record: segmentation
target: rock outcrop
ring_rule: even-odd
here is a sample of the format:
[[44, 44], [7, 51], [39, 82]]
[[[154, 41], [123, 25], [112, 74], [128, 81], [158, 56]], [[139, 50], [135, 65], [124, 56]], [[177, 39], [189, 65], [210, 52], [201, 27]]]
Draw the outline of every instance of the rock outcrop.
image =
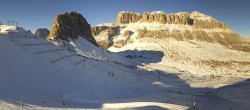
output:
[[95, 26], [91, 28], [92, 31], [92, 35], [96, 37], [95, 38], [98, 44], [104, 47], [104, 48], [108, 48], [113, 45], [113, 37], [118, 35], [120, 30], [120, 28], [119, 30], [120, 26]]
[[114, 36], [117, 35], [119, 30], [119, 26], [95, 26], [91, 28], [92, 32], [93, 37], [94, 36], [98, 35], [103, 32], [108, 32], [109, 37], [110, 36]]
[[63, 40], [68, 40], [68, 38], [75, 40], [79, 37], [83, 37], [84, 38], [92, 43], [97, 46], [97, 44], [91, 33], [91, 29], [90, 24], [89, 25], [87, 21], [80, 13], [74, 12], [67, 12], [63, 14], [61, 14], [56, 16], [53, 23], [51, 31], [47, 38], [46, 38], [47, 40], [52, 39], [57, 39], [59, 38]]
[[144, 12], [142, 15], [138, 13], [132, 12], [123, 11], [119, 13], [118, 12], [116, 19], [116, 23], [119, 24], [127, 24], [140, 21], [141, 22], [147, 22], [151, 23], [152, 22], [156, 22], [164, 24], [175, 24], [190, 25], [195, 27], [198, 28], [208, 29], [221, 28], [225, 29], [228, 28], [225, 24], [215, 19], [210, 16], [206, 15], [196, 11], [191, 13], [191, 14], [187, 12], [182, 12], [171, 14], [167, 14], [161, 11], [157, 11], [149, 13], [150, 12]]
[[228, 28], [227, 25], [221, 22], [220, 22], [214, 18], [213, 18], [209, 16], [196, 11], [194, 13], [193, 11], [190, 15], [190, 16], [193, 20], [193, 26], [197, 28], [204, 28], [208, 29], [219, 28], [226, 29]]
[[119, 24], [126, 24], [139, 21], [142, 17], [139, 13], [136, 13], [132, 12], [132, 13], [125, 11], [123, 11], [119, 13], [118, 14], [116, 18], [116, 23]]
[[[112, 26], [98, 26], [92, 27], [92, 33], [95, 37], [98, 43], [98, 44], [102, 45], [106, 48], [112, 47], [120, 48], [130, 43], [133, 43], [133, 40], [148, 39], [166, 39], [171, 38], [179, 41], [190, 40], [194, 40], [213, 43], [218, 43], [228, 48], [243, 51], [250, 52], [250, 46], [246, 45], [241, 39], [239, 35], [227, 27], [227, 25], [221, 22], [210, 16], [201, 13], [196, 11], [191, 13], [185, 12], [181, 12], [173, 14], [167, 14], [161, 11], [157, 11], [149, 13], [150, 12], [145, 12], [141, 15], [137, 13], [131, 13], [123, 11], [118, 14], [116, 20], [116, 27]], [[102, 37], [106, 35], [106, 37]]]
[[39, 36], [45, 39], [47, 39], [45, 38], [49, 35], [50, 31], [46, 28], [40, 28], [36, 30], [35, 35]]
[[188, 25], [192, 25], [192, 19], [190, 18], [190, 14], [186, 12], [182, 12], [175, 14], [165, 14], [164, 12], [160, 11], [155, 11], [157, 12], [148, 13], [150, 12], [145, 12], [143, 13], [141, 22], [158, 22], [164, 24], [179, 24]]

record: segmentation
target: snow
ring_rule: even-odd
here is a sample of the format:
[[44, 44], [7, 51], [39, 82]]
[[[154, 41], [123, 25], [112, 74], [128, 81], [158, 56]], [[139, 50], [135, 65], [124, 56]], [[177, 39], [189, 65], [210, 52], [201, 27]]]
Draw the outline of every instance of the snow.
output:
[[119, 14], [126, 13], [134, 14], [139, 15], [140, 15], [140, 13], [134, 12], [122, 11], [120, 12], [119, 13]]
[[[0, 25], [0, 35], [5, 35], [9, 33], [10, 32], [25, 32], [25, 30], [21, 28], [14, 26], [4, 25]], [[18, 29], [18, 30], [17, 31], [17, 29]]]
[[215, 19], [209, 16], [196, 11], [195, 11], [190, 14], [190, 18], [195, 19], [206, 21], [212, 21], [210, 20]]
[[131, 23], [127, 24], [123, 30], [123, 31], [128, 30], [132, 30], [130, 31], [134, 32], [140, 29], [141, 30], [169, 30], [171, 32], [173, 32], [173, 30], [179, 30], [183, 32], [187, 30], [192, 31], [190, 32], [195, 31], [204, 31], [209, 33], [210, 32], [225, 32], [234, 33], [229, 29], [222, 29], [218, 28], [214, 29], [199, 29], [195, 28], [192, 26], [188, 25], [172, 24], [163, 24], [156, 22], [149, 23], [147, 22], [137, 22], [135, 23]]
[[[215, 77], [222, 75], [225, 75], [225, 80], [221, 81], [220, 84], [216, 84], [216, 81], [212, 81], [208, 83], [200, 85], [194, 82], [190, 81], [191, 87], [208, 87], [217, 88], [245, 79], [249, 78], [249, 65], [242, 66], [235, 64], [230, 67], [225, 67], [213, 68], [209, 65], [206, 65], [201, 62], [207, 61], [211, 63], [211, 61], [228, 62], [236, 61], [237, 62], [250, 62], [250, 55], [248, 52], [244, 52], [230, 49], [218, 43], [212, 43], [194, 40], [188, 40], [179, 41], [169, 38], [153, 39], [155, 38], [137, 38], [138, 34], [138, 30], [145, 30], [156, 31], [167, 30], [170, 32], [177, 30], [184, 33], [187, 30], [192, 32], [195, 31], [204, 31], [208, 33], [218, 32], [222, 32], [233, 33], [233, 31], [229, 29], [198, 29], [188, 25], [166, 24], [162, 24], [154, 22], [150, 23], [142, 22], [137, 22], [125, 25], [125, 28], [121, 29], [119, 35], [113, 38], [113, 42], [125, 41], [128, 39], [133, 41], [120, 48], [114, 46], [109, 48], [110, 51], [115, 52], [121, 52], [130, 50], [149, 51], [162, 51], [165, 55], [161, 61], [156, 64], [151, 63], [150, 65], [153, 66], [157, 65], [157, 66], [161, 65], [173, 67], [190, 72], [193, 75], [189, 76], [182, 76], [183, 79], [188, 80], [192, 80], [189, 78], [194, 76], [199, 77], [197, 80], [205, 80], [206, 78]], [[123, 36], [123, 33], [127, 31], [131, 31], [135, 33], [129, 38], [127, 36]], [[144, 57], [153, 59], [156, 57], [154, 56], [143, 55], [140, 52], [138, 56], [142, 55]], [[208, 16], [197, 12], [193, 12], [193, 15], [198, 16]], [[131, 55], [131, 53], [127, 53], [127, 55], [123, 53], [123, 56]], [[222, 37], [226, 37], [227, 36], [219, 35]], [[104, 36], [103, 34], [99, 36]]]
[[118, 26], [114, 23], [105, 23], [96, 25], [97, 26], [110, 26], [111, 27]]
[[[134, 39], [132, 43], [120, 48], [111, 47], [109, 50], [115, 52], [119, 52], [128, 50], [149, 51], [160, 51], [164, 53], [164, 56], [160, 62], [154, 63], [149, 63], [150, 67], [155, 69], [164, 70], [164, 68], [173, 67], [180, 69], [182, 71], [186, 71], [190, 74], [181, 74], [180, 77], [185, 80], [193, 87], [206, 87], [217, 88], [250, 78], [250, 72], [240, 72], [243, 70], [249, 71], [249, 65], [242, 66], [238, 65], [231, 67], [222, 67], [214, 69], [209, 66], [211, 65], [206, 65], [200, 62], [205, 60], [208, 61], [224, 61], [228, 62], [232, 61], [245, 62], [250, 62], [250, 53], [234, 50], [229, 49], [221, 45], [216, 43], [212, 43], [196, 41], [177, 41], [173, 39], [148, 39]], [[154, 59], [158, 56], [150, 55], [152, 56], [145, 55], [141, 53], [134, 53], [138, 55], [137, 56], [141, 55], [147, 58]], [[223, 77], [222, 78], [216, 79], [218, 75]], [[131, 54], [130, 52], [126, 54]]]
[[167, 14], [165, 12], [161, 11], [154, 11], [149, 14]]
[[[103, 109], [122, 109], [127, 108], [125, 109], [134, 108], [144, 107], [146, 106], [144, 105], [151, 106], [158, 106], [164, 109], [171, 110], [184, 110], [188, 109], [188, 107], [179, 105], [169, 104], [163, 103], [147, 102], [132, 102], [128, 103], [121, 103], [109, 104], [105, 104], [103, 105]], [[147, 108], [143, 108], [145, 109]]]
[[[175, 41], [167, 42], [163, 45], [156, 45], [157, 41], [150, 40], [150, 42], [138, 41], [121, 49], [113, 49], [119, 53], [109, 52], [100, 47], [97, 47], [80, 37], [76, 41], [70, 40], [62, 44], [61, 40], [49, 42], [42, 38], [36, 36], [20, 28], [8, 26], [1, 27], [0, 44], [0, 85], [1, 89], [0, 94], [0, 109], [6, 110], [13, 109], [38, 109], [55, 110], [63, 109], [67, 110], [86, 109], [159, 109], [180, 110], [191, 109], [194, 99], [197, 101], [197, 108], [203, 108], [207, 109], [212, 106], [221, 110], [229, 107], [228, 103], [234, 107], [249, 108], [249, 105], [238, 103], [238, 97], [227, 97], [231, 90], [244, 89], [249, 89], [248, 86], [233, 86], [228, 89], [227, 87], [218, 89], [214, 89], [207, 88], [206, 80], [202, 80], [198, 83], [203, 83], [205, 87], [200, 87], [190, 86], [191, 80], [186, 80], [178, 78], [193, 76], [193, 74], [187, 71], [182, 72], [183, 68], [177, 69], [178, 65], [183, 66], [179, 64], [174, 65], [174, 62], [163, 59], [161, 60], [162, 55], [158, 55], [157, 52], [148, 52], [147, 57], [155, 57], [155, 59], [137, 58], [130, 59], [122, 56], [119, 52], [123, 50], [125, 55], [127, 49], [141, 47], [141, 49], [155, 50], [167, 44], [172, 46], [162, 49], [176, 49], [178, 53], [182, 52], [200, 58], [191, 52], [180, 50], [186, 46], [185, 42], [179, 42]], [[239, 56], [245, 54], [245, 60], [249, 60], [248, 53], [236, 53], [231, 50], [225, 50], [225, 55], [229, 53]], [[220, 94], [209, 98], [201, 96], [196, 96], [207, 93]], [[22, 97], [24, 104], [23, 108], [19, 107], [21, 98]], [[238, 58], [228, 55], [225, 58], [237, 59]], [[193, 84], [198, 82], [196, 78], [195, 76]], [[226, 97], [226, 101], [217, 97]], [[243, 98], [248, 104], [248, 97]], [[158, 63], [159, 60], [167, 64]], [[216, 58], [208, 55], [210, 59]], [[217, 45], [211, 45], [214, 49]], [[187, 45], [196, 46], [191, 43]], [[199, 43], [202, 46], [207, 44]], [[12, 31], [7, 32], [8, 28]], [[243, 95], [248, 96], [245, 92]], [[211, 80], [216, 82], [216, 80], [212, 79]], [[147, 46], [151, 46], [149, 49]], [[228, 100], [233, 102], [227, 102]], [[142, 69], [136, 68], [141, 67]]]
[[[127, 103], [109, 103], [103, 104], [101, 109], [104, 110], [109, 110], [116, 109], [114, 110], [121, 109], [132, 110], [138, 108], [149, 109], [149, 110], [153, 108], [156, 109], [160, 109], [177, 110], [184, 110], [188, 109], [188, 107], [180, 105], [170, 104], [165, 103], [149, 102], [131, 102]], [[25, 107], [22, 109], [31, 109], [48, 110], [85, 110], [85, 108], [79, 109], [78, 107], [77, 109], [71, 108], [60, 108], [44, 107], [31, 105], [30, 107]], [[0, 104], [1, 110], [9, 110], [17, 109], [21, 108], [17, 106], [3, 101], [0, 101], [1, 102]], [[91, 110], [90, 108], [89, 110]]]
[[[32, 35], [25, 36], [26, 32], [20, 32], [16, 30], [5, 36], [0, 36], [1, 51], [0, 60], [0, 83], [1, 89], [0, 94], [0, 98], [5, 101], [12, 103], [16, 106], [16, 102], [20, 102], [20, 97], [24, 97], [24, 103], [26, 104], [38, 106], [48, 106], [47, 104], [58, 107], [63, 107], [62, 102], [68, 103], [68, 106], [72, 107], [76, 106], [81, 107], [78, 103], [87, 103], [91, 102], [95, 103], [99, 102], [103, 103], [103, 102], [117, 99], [136, 98], [152, 94], [161, 93], [167, 88], [162, 88], [152, 85], [155, 75], [151, 72], [144, 72], [139, 70], [126, 68], [126, 65], [139, 65], [137, 62], [106, 51], [94, 46], [84, 39], [81, 38], [75, 41], [70, 41], [70, 46], [65, 47], [61, 46], [59, 41], [57, 46], [52, 44], [50, 45], [44, 45], [41, 43], [49, 43], [49, 42], [39, 37]], [[77, 52], [83, 56], [72, 55], [72, 51], [67, 50], [68, 47], [75, 47]], [[143, 81], [137, 80], [137, 75], [144, 75], [148, 73], [148, 78]], [[108, 76], [109, 72], [115, 73], [114, 77]], [[86, 59], [86, 61], [79, 64], [78, 62], [83, 60]], [[42, 45], [30, 45], [33, 44], [40, 44]], [[61, 50], [59, 51], [52, 51], [54, 50]], [[31, 44], [29, 45], [23, 45], [25, 44]], [[10, 49], [6, 49], [7, 46]]]

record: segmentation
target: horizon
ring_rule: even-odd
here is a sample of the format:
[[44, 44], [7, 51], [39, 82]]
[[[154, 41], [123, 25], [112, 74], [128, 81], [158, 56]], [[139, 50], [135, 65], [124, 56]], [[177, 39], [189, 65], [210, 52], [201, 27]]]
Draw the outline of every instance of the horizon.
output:
[[75, 11], [80, 13], [87, 19], [88, 23], [92, 26], [105, 23], [115, 23], [116, 15], [121, 11], [137, 12], [141, 14], [146, 11], [148, 12], [157, 11], [162, 11], [166, 13], [189, 12], [198, 11], [204, 14], [209, 15], [218, 20], [228, 25], [228, 27], [238, 34], [242, 37], [250, 37], [250, 31], [249, 33], [250, 25], [250, 21], [249, 23], [250, 15], [246, 14], [250, 8], [250, 7], [246, 6], [250, 3], [249, 1], [243, 1], [229, 0], [225, 2], [213, 0], [207, 1], [194, 0], [186, 1], [181, 2], [173, 0], [158, 0], [158, 2], [150, 1], [136, 0], [138, 1], [128, 0], [124, 1], [118, 0], [104, 0], [106, 1], [98, 0], [93, 1], [89, 0], [77, 1], [78, 2], [64, 0], [60, 1], [48, 1], [48, 0], [40, 2], [31, 0], [16, 1], [14, 0], [5, 0], [1, 2], [0, 13], [4, 13], [4, 16], [0, 16], [0, 20], [3, 24], [8, 20], [18, 22], [19, 26], [32, 31], [33, 33], [39, 28], [46, 28], [50, 30], [52, 26], [53, 21], [56, 15], [71, 11]]

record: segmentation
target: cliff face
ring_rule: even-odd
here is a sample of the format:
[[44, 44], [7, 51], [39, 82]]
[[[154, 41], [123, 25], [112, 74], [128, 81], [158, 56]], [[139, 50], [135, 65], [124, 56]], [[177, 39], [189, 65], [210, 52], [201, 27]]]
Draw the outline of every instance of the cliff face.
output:
[[193, 26], [197, 28], [203, 28], [208, 29], [219, 28], [226, 29], [228, 28], [227, 25], [217, 20], [216, 19], [209, 16], [196, 11], [194, 13], [193, 11], [190, 15], [190, 17], [193, 21]]
[[118, 14], [116, 18], [116, 23], [119, 24], [126, 24], [139, 21], [142, 17], [143, 16], [138, 13], [136, 13], [132, 12], [132, 13], [125, 11], [123, 11], [119, 13]]
[[173, 14], [167, 14], [161, 11], [157, 11], [149, 13], [150, 12], [144, 12], [142, 15], [138, 13], [132, 12], [130, 12], [132, 13], [123, 11], [119, 13], [118, 12], [116, 19], [116, 23], [119, 24], [127, 24], [139, 21], [142, 22], [147, 22], [151, 23], [152, 22], [156, 22], [164, 24], [176, 24], [189, 25], [193, 26], [197, 28], [209, 29], [218, 28], [224, 28], [224, 29], [228, 28], [225, 24], [215, 19], [210, 16], [206, 15], [196, 11], [191, 13], [191, 14], [187, 12], [181, 12]]
[[95, 38], [98, 44], [104, 47], [104, 48], [108, 48], [113, 45], [113, 37], [118, 35], [120, 30], [120, 27], [118, 26], [95, 26], [91, 28], [92, 32], [92, 35], [97, 37], [95, 37]]
[[165, 14], [164, 12], [158, 11], [156, 12], [151, 12], [153, 13], [145, 12], [143, 13], [141, 22], [158, 22], [164, 24], [179, 24], [188, 25], [192, 25], [192, 21], [189, 15], [190, 15], [189, 13], [185, 12], [183, 12], [175, 14]]
[[119, 30], [119, 26], [113, 26], [115, 27], [107, 26], [95, 26], [91, 28], [92, 32], [92, 35], [95, 36], [105, 31], [108, 32], [109, 37], [110, 36], [114, 36], [118, 34]]
[[[243, 43], [239, 35], [228, 28], [227, 25], [221, 22], [210, 16], [201, 13], [196, 11], [191, 13], [186, 12], [182, 12], [171, 14], [167, 14], [161, 11], [157, 11], [149, 13], [150, 12], [145, 12], [141, 15], [133, 12], [131, 13], [123, 11], [118, 14], [116, 18], [116, 26], [98, 26], [92, 27], [92, 33], [95, 37], [98, 43], [106, 48], [113, 46], [117, 48], [120, 48], [128, 44], [133, 43], [133, 40], [140, 39], [170, 39], [168, 38], [174, 39], [180, 41], [190, 40], [194, 40], [212, 43], [218, 43], [226, 47], [242, 51], [250, 51], [250, 46], [241, 46], [245, 44]], [[103, 36], [108, 35], [105, 37]]]
[[53, 23], [52, 28], [50, 33], [46, 39], [56, 39], [60, 38], [62, 40], [68, 40], [68, 38], [75, 40], [79, 37], [83, 37], [84, 38], [92, 43], [97, 46], [97, 44], [91, 33], [91, 29], [90, 24], [88, 24], [87, 20], [80, 14], [76, 12], [67, 12], [63, 14], [61, 14], [56, 16]]
[[[131, 58], [135, 58], [146, 63], [152, 59], [156, 61], [157, 57], [161, 57], [161, 64], [172, 66], [182, 70], [189, 71], [189, 73], [196, 73], [191, 77], [182, 76], [181, 78], [193, 80], [193, 76], [201, 75], [200, 79], [206, 79], [215, 75], [221, 76], [226, 75], [226, 76], [231, 75], [233, 79], [238, 75], [247, 75], [249, 72], [249, 58], [250, 46], [246, 40], [242, 40], [238, 34], [233, 31], [225, 24], [208, 15], [206, 15], [196, 11], [191, 13], [184, 12], [168, 14], [160, 11], [154, 12], [146, 12], [142, 14], [135, 14], [127, 12], [120, 12], [116, 18], [116, 24], [109, 25], [107, 24], [103, 24], [98, 26], [92, 27], [92, 32], [98, 43], [109, 50], [125, 56], [129, 56]], [[158, 61], [153, 64], [155, 68]], [[161, 52], [164, 54], [156, 53], [153, 52]], [[207, 74], [209, 77], [205, 78]], [[132, 19], [133, 17], [138, 19]], [[114, 28], [115, 26], [119, 28]]]

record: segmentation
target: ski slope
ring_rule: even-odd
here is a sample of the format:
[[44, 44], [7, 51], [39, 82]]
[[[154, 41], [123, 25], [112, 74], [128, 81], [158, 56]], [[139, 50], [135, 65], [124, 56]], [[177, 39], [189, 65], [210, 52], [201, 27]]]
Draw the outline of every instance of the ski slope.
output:
[[[81, 106], [93, 108], [100, 108], [102, 103], [114, 100], [128, 99], [132, 101], [138, 98], [149, 96], [152, 94], [164, 93], [167, 88], [162, 88], [152, 84], [155, 80], [156, 76], [154, 72], [146, 72], [132, 68], [139, 62], [134, 61], [106, 51], [91, 44], [84, 39], [78, 39], [78, 41], [70, 42], [72, 45], [65, 47], [59, 45], [55, 45], [22, 29], [16, 29], [10, 26], [7, 33], [2, 29], [0, 40], [1, 47], [0, 48], [2, 54], [0, 56], [0, 68], [1, 72], [0, 77], [0, 88], [1, 86], [0, 96], [2, 100], [18, 105], [22, 96], [25, 104], [42, 106], [63, 107], [62, 102], [67, 104], [64, 106], [73, 107], [81, 107]], [[72, 50], [68, 50], [69, 46], [71, 48], [76, 47], [77, 54], [73, 53]], [[138, 77], [144, 77], [143, 81], [139, 80]], [[89, 104], [81, 104], [79, 103], [91, 103]]]
[[[109, 48], [110, 51], [119, 53], [121, 55], [126, 56], [130, 55], [131, 56], [141, 56], [148, 60], [157, 60], [158, 62], [144, 61], [148, 65], [153, 69], [161, 69], [161, 70], [165, 68], [172, 67], [176, 68], [185, 73], [179, 76], [184, 80], [189, 82], [192, 87], [205, 87], [218, 88], [225, 85], [229, 85], [246, 79], [250, 78], [250, 68], [249, 70], [250, 62], [250, 52], [244, 52], [230, 49], [223, 46], [217, 43], [211, 43], [193, 40], [191, 41], [178, 41], [174, 39], [152, 39], [142, 38], [140, 39], [134, 39], [132, 43], [128, 44], [123, 47], [119, 48], [113, 47]], [[201, 81], [211, 81], [210, 84], [197, 84]], [[139, 60], [144, 60], [137, 57], [135, 58]], [[133, 53], [131, 51], [137, 51]], [[146, 54], [147, 51], [150, 54]], [[157, 59], [161, 58], [161, 60], [158, 60]], [[185, 74], [187, 72], [190, 74]]]
[[[220, 100], [221, 95], [229, 100], [235, 100], [230, 104], [236, 107], [249, 108], [250, 105], [238, 103], [237, 97], [227, 98], [224, 93], [230, 94], [230, 91], [237, 89], [233, 87], [229, 90], [222, 88], [223, 90], [207, 88], [198, 88], [192, 87], [185, 81], [179, 78], [178, 74], [184, 73], [174, 67], [164, 68], [156, 67], [140, 62], [140, 60], [147, 61], [147, 59], [129, 59], [116, 53], [109, 52], [100, 47], [96, 47], [84, 39], [80, 39], [66, 43], [68, 45], [62, 45], [60, 41], [56, 42], [49, 42], [42, 38], [34, 35], [21, 28], [10, 26], [1, 26], [0, 37], [0, 88], [0, 109], [4, 110], [21, 109], [20, 105], [21, 99], [24, 103], [23, 109], [50, 109], [52, 110], [63, 109], [71, 110], [80, 109], [155, 109], [184, 110], [191, 109], [195, 100], [198, 104], [197, 107], [209, 109], [212, 106], [219, 109], [229, 107], [227, 102]], [[214, 94], [223, 91], [220, 95], [214, 95], [213, 99], [200, 96], [209, 93]], [[215, 99], [219, 104], [214, 105]], [[244, 89], [249, 89], [247, 85]], [[199, 104], [198, 102], [202, 102], [204, 104]], [[244, 92], [242, 95], [246, 95]]]

